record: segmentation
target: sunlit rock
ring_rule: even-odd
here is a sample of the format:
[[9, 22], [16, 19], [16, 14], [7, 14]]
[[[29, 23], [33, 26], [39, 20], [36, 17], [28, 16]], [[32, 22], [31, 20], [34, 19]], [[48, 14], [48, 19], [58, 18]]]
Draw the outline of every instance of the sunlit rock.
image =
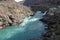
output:
[[30, 17], [28, 16], [33, 15], [33, 13], [28, 7], [21, 5], [19, 5], [15, 3], [13, 4], [8, 5], [2, 4], [0, 4], [0, 23], [1, 21], [0, 25], [2, 25], [2, 22], [5, 26], [9, 25], [13, 25], [20, 24], [22, 21], [21, 20], [26, 17]]

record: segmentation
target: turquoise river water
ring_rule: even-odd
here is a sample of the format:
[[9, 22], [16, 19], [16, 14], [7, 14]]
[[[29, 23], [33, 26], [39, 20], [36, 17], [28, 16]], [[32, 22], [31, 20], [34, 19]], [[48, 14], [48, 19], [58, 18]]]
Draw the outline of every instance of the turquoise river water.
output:
[[32, 38], [35, 38], [42, 37], [42, 36], [45, 31], [45, 25], [47, 24], [45, 24], [41, 21], [38, 20], [41, 19], [43, 15], [44, 14], [40, 11], [37, 11], [34, 16], [31, 16], [27, 18], [23, 19], [23, 23], [22, 23], [19, 25], [14, 26], [10, 26], [0, 30], [0, 40], [28, 40]]

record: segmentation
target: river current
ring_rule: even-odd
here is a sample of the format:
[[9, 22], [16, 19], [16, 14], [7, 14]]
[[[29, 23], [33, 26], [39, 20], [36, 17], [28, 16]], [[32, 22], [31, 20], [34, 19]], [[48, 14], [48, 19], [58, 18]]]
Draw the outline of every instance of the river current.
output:
[[45, 26], [48, 24], [46, 24], [41, 21], [38, 20], [41, 19], [43, 15], [44, 14], [40, 11], [37, 11], [34, 16], [31, 16], [27, 18], [23, 19], [23, 23], [19, 24], [21, 25], [9, 26], [5, 28], [0, 30], [0, 40], [28, 40], [32, 38], [37, 38], [44, 37], [41, 35], [43, 35], [46, 30], [45, 31]]

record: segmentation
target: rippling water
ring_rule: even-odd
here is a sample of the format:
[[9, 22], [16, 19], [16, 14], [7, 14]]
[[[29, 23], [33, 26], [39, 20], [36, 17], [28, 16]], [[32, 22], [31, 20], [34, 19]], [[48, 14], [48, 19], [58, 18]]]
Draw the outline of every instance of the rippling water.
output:
[[27, 18], [23, 19], [23, 23], [19, 25], [6, 27], [5, 29], [0, 30], [0, 40], [28, 40], [32, 38], [35, 38], [42, 37], [42, 36], [45, 31], [45, 25], [47, 25], [42, 22], [38, 20], [41, 18], [42, 18], [43, 14], [43, 13], [40, 12], [42, 11], [37, 11], [35, 15], [32, 17], [31, 16]]

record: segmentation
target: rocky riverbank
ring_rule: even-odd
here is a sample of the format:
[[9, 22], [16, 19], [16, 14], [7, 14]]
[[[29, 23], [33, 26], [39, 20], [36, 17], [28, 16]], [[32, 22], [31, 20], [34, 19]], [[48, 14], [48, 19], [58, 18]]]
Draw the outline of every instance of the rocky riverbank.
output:
[[55, 8], [50, 8], [43, 17], [42, 20], [43, 21], [47, 23], [48, 24], [48, 28], [45, 29], [47, 30], [44, 35], [44, 39], [42, 40], [60, 40], [60, 35], [59, 37], [60, 33], [60, 8], [58, 7], [53, 7]]
[[23, 21], [20, 20], [26, 17], [30, 17], [28, 16], [33, 15], [33, 13], [30, 9], [25, 6], [21, 5], [19, 5], [16, 3], [10, 4], [12, 3], [8, 4], [10, 3], [4, 3], [6, 4], [2, 3], [2, 5], [0, 2], [0, 29], [10, 25], [10, 26], [13, 25], [19, 24]]

